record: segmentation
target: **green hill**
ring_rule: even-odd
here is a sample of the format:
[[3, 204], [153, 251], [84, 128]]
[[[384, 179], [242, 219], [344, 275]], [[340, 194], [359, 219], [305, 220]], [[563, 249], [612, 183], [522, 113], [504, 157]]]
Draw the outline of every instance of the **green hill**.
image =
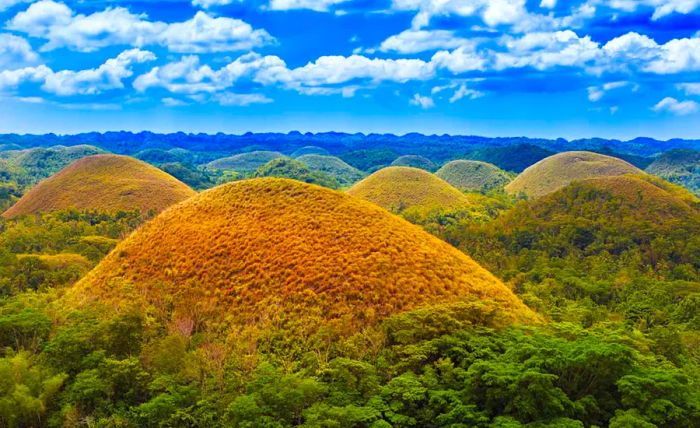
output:
[[235, 171], [238, 172], [252, 172], [272, 160], [283, 157], [282, 153], [269, 151], [253, 151], [215, 160], [207, 164], [207, 167], [214, 169]]
[[682, 149], [670, 151], [659, 156], [646, 170], [647, 173], [655, 175], [676, 184], [683, 186], [695, 194], [700, 195], [700, 151]]
[[291, 155], [291, 157], [296, 158], [306, 155], [314, 155], [329, 156], [330, 154], [327, 150], [321, 147], [315, 146], [304, 146], [294, 151]]
[[307, 165], [297, 160], [289, 158], [278, 158], [271, 161], [257, 169], [255, 173], [255, 177], [267, 177], [286, 178], [295, 180], [310, 184], [314, 184], [332, 189], [336, 189], [340, 186], [337, 180], [333, 177], [323, 172], [311, 170]]
[[524, 194], [531, 198], [538, 198], [564, 187], [573, 181], [601, 177], [641, 173], [642, 171], [623, 160], [591, 152], [577, 151], [557, 154], [544, 159], [528, 168], [519, 175], [509, 184], [505, 188], [508, 193], [516, 195]]
[[436, 175], [460, 190], [467, 192], [487, 192], [498, 189], [503, 189], [512, 179], [509, 174], [494, 165], [479, 161], [461, 160], [455, 160], [446, 164], [436, 172]]
[[333, 156], [328, 156], [309, 154], [296, 159], [303, 163], [312, 170], [323, 173], [335, 178], [339, 182], [341, 186], [350, 186], [361, 179], [366, 175], [362, 172], [346, 163], [341, 159]]
[[429, 159], [422, 156], [414, 155], [403, 155], [394, 160], [391, 164], [391, 166], [402, 166], [423, 169], [427, 171], [432, 172], [437, 169], [437, 165]]
[[555, 154], [555, 152], [530, 144], [520, 144], [501, 147], [483, 147], [466, 154], [465, 157], [472, 160], [477, 160], [493, 164], [504, 170], [519, 173], [527, 168], [543, 159]]

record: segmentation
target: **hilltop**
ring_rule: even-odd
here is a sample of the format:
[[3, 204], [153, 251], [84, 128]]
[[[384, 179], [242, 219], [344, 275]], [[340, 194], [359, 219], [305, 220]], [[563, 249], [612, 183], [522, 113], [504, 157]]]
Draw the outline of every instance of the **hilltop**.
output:
[[426, 170], [432, 172], [438, 167], [434, 162], [427, 158], [422, 156], [414, 155], [403, 155], [394, 160], [391, 164], [391, 166], [401, 166], [412, 167]]
[[376, 172], [354, 185], [347, 193], [372, 202], [388, 210], [395, 212], [401, 212], [410, 208], [439, 209], [457, 209], [466, 208], [471, 205], [467, 197], [460, 191], [443, 180], [424, 170], [410, 167], [387, 167]]
[[461, 252], [420, 229], [372, 204], [339, 192], [286, 179], [264, 178], [230, 183], [205, 192], [164, 212], [126, 239], [71, 291], [70, 301], [117, 301], [125, 298], [123, 285], [145, 298], [147, 304], [158, 306], [165, 299], [169, 301], [166, 319], [189, 317], [193, 321], [234, 328], [255, 324], [262, 328], [266, 325], [306, 331], [331, 321], [353, 330], [395, 313], [426, 305], [473, 299], [495, 302], [508, 311], [512, 320], [531, 320], [534, 316], [507, 287]]
[[660, 177], [673, 183], [681, 185], [697, 195], [700, 195], [700, 151], [679, 149], [667, 152], [659, 156], [646, 170], [646, 172]]
[[291, 157], [296, 158], [306, 155], [317, 155], [328, 156], [330, 155], [329, 151], [321, 147], [315, 146], [304, 146], [292, 152]]
[[505, 188], [508, 193], [515, 194], [524, 194], [531, 198], [537, 198], [553, 192], [576, 180], [581, 180], [600, 177], [642, 173], [642, 171], [630, 164], [620, 159], [595, 153], [582, 151], [575, 151], [557, 154], [542, 160], [524, 171], [509, 184]]
[[366, 174], [348, 164], [341, 159], [333, 156], [328, 156], [311, 154], [307, 154], [297, 158], [297, 160], [308, 166], [311, 170], [327, 174], [335, 178], [339, 182], [341, 186], [348, 186], [353, 184], [363, 178]]
[[255, 177], [268, 177], [287, 178], [334, 189], [339, 188], [339, 182], [333, 177], [320, 171], [313, 171], [305, 164], [296, 159], [288, 158], [277, 158], [258, 168], [255, 173]]
[[455, 160], [446, 164], [436, 172], [436, 175], [460, 190], [467, 192], [487, 192], [496, 189], [501, 189], [513, 179], [504, 171], [494, 165], [480, 161], [464, 160]]
[[469, 152], [466, 156], [466, 158], [490, 163], [504, 170], [519, 173], [528, 167], [543, 159], [555, 154], [555, 152], [529, 143], [519, 144], [492, 147], [488, 145]]
[[24, 195], [18, 202], [2, 215], [7, 218], [42, 212], [48, 212], [72, 208], [83, 210], [93, 210], [109, 212], [138, 209], [144, 212], [151, 210], [160, 211], [171, 205], [193, 196], [195, 192], [187, 186], [168, 174], [148, 164], [130, 157], [114, 155], [96, 155], [83, 158], [73, 163], [58, 173], [41, 182]]
[[284, 155], [278, 152], [268, 151], [253, 151], [215, 160], [207, 164], [207, 167], [214, 169], [237, 171], [238, 172], [251, 172], [270, 161], [279, 158], [284, 157]]

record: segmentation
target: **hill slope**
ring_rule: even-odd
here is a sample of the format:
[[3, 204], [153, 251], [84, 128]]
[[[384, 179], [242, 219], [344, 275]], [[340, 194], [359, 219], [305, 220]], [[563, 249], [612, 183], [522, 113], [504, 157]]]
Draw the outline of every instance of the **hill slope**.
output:
[[167, 207], [197, 194], [184, 184], [168, 174], [150, 165], [130, 157], [114, 155], [97, 155], [80, 159], [58, 173], [43, 181], [29, 191], [12, 207], [2, 215], [7, 218], [28, 214], [73, 208], [83, 210], [94, 210], [110, 212], [139, 209], [144, 212], [150, 210], [160, 211]]
[[310, 184], [314, 184], [325, 187], [335, 189], [339, 188], [339, 182], [333, 177], [320, 171], [313, 171], [305, 164], [296, 159], [288, 158], [277, 158], [258, 168], [255, 173], [255, 177], [267, 177], [286, 178], [296, 180]]
[[673, 183], [681, 185], [697, 195], [700, 195], [700, 152], [693, 150], [673, 150], [660, 155], [646, 170], [646, 172], [660, 177]]
[[335, 178], [343, 186], [349, 186], [366, 176], [363, 172], [353, 167], [337, 157], [308, 154], [297, 158], [297, 160], [308, 166], [311, 170], [321, 172], [329, 175]]
[[404, 166], [417, 168], [432, 172], [437, 168], [436, 164], [429, 159], [422, 156], [414, 155], [403, 155], [394, 160], [391, 164], [391, 166]]
[[623, 160], [604, 155], [582, 151], [575, 151], [562, 153], [546, 158], [528, 168], [505, 187], [506, 191], [512, 194], [524, 194], [531, 198], [541, 197], [564, 187], [573, 181], [600, 177], [642, 173], [642, 171]]
[[[214, 324], [228, 322], [231, 327], [247, 325], [283, 325], [285, 329], [308, 329], [334, 320], [349, 328], [361, 326], [395, 313], [428, 304], [452, 302], [473, 298], [491, 300], [507, 310], [514, 321], [532, 319], [532, 314], [508, 288], [464, 254], [418, 228], [374, 205], [339, 192], [286, 179], [265, 178], [245, 180], [217, 187], [167, 210], [124, 241], [71, 291], [70, 301], [118, 301], [125, 298], [120, 284], [131, 284], [148, 303], [158, 305], [166, 299], [173, 308], [164, 317], [188, 317]], [[198, 309], [207, 308], [205, 313], [192, 313]]]
[[518, 144], [501, 147], [484, 147], [470, 152], [466, 157], [469, 159], [477, 160], [493, 164], [506, 171], [521, 172], [526, 168], [547, 157], [554, 155], [556, 153], [531, 144]]
[[389, 167], [380, 170], [354, 185], [347, 193], [372, 202], [393, 212], [399, 212], [411, 208], [420, 208], [431, 209], [435, 208], [456, 209], [471, 206], [468, 198], [460, 191], [441, 179], [430, 173], [421, 169], [406, 167]]
[[446, 164], [436, 172], [436, 175], [460, 190], [470, 192], [474, 191], [487, 192], [491, 190], [502, 188], [511, 181], [511, 177], [504, 171], [494, 165], [479, 161], [461, 160], [455, 160]]
[[243, 172], [251, 172], [270, 161], [285, 156], [278, 152], [268, 151], [253, 151], [215, 160], [207, 164], [208, 168]]

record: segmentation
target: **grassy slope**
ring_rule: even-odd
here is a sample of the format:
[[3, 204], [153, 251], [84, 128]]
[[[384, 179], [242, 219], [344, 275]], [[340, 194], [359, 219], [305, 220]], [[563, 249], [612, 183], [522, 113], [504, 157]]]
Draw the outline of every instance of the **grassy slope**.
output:
[[456, 209], [469, 207], [470, 203], [467, 197], [460, 191], [441, 179], [430, 173], [421, 169], [406, 167], [389, 167], [376, 172], [353, 186], [347, 193], [362, 198], [395, 212], [401, 211], [405, 209], [417, 207], [429, 209], [435, 208]]
[[312, 170], [325, 173], [337, 179], [339, 183], [343, 186], [351, 185], [364, 177], [364, 173], [348, 164], [341, 159], [333, 156], [326, 156], [313, 154], [309, 154], [298, 157], [297, 160], [303, 163]]
[[565, 152], [547, 158], [528, 168], [506, 187], [506, 191], [512, 194], [518, 194], [523, 193], [532, 198], [538, 198], [562, 188], [573, 181], [599, 177], [641, 173], [641, 170], [622, 160], [615, 158], [590, 152]]
[[250, 172], [255, 170], [259, 167], [264, 165], [270, 161], [285, 156], [278, 152], [268, 151], [252, 151], [254, 152], [243, 153], [229, 157], [218, 159], [207, 164], [209, 168], [242, 172]]
[[391, 163], [391, 166], [404, 166], [418, 168], [423, 169], [427, 171], [434, 171], [437, 167], [434, 162], [429, 159], [422, 156], [414, 155], [403, 155], [396, 159]]
[[697, 195], [700, 195], [700, 152], [692, 150], [674, 150], [663, 154], [656, 159], [646, 170], [646, 172], [660, 177], [672, 182], [683, 186]]
[[111, 155], [97, 155], [78, 160], [57, 174], [41, 182], [27, 193], [12, 207], [2, 215], [9, 218], [25, 214], [54, 211], [71, 208], [96, 210], [109, 212], [138, 209], [145, 212], [152, 209], [158, 211], [192, 196], [196, 193], [185, 185], [168, 174], [139, 160], [123, 156]]
[[474, 298], [499, 302], [515, 320], [533, 320], [534, 316], [507, 287], [461, 252], [420, 229], [372, 204], [336, 191], [285, 179], [265, 178], [246, 180], [217, 187], [167, 210], [123, 242], [72, 290], [70, 301], [118, 301], [124, 298], [119, 280], [133, 284], [137, 294], [156, 306], [167, 304], [174, 309], [165, 311], [164, 317], [206, 319], [206, 324], [227, 322], [235, 326], [291, 323], [305, 328], [335, 320], [352, 329], [395, 313], [428, 304], [454, 302]]
[[446, 164], [436, 172], [436, 175], [460, 190], [465, 191], [488, 191], [501, 188], [511, 182], [511, 177], [504, 171], [494, 165], [480, 161], [460, 160], [455, 160]]

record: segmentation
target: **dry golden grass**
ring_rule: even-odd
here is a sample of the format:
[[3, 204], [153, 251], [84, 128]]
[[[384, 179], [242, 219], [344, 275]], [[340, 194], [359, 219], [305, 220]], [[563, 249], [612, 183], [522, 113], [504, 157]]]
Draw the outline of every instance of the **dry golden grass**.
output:
[[443, 180], [424, 170], [410, 167], [388, 167], [378, 171], [354, 185], [348, 192], [352, 195], [367, 200], [393, 212], [401, 212], [407, 209], [434, 209], [438, 208], [447, 209], [466, 209], [471, 205], [469, 199], [460, 191]]
[[455, 160], [446, 164], [436, 172], [436, 175], [458, 189], [465, 192], [487, 192], [496, 189], [501, 189], [511, 181], [511, 177], [504, 171], [494, 165], [485, 162], [470, 160]]
[[506, 191], [512, 194], [524, 194], [531, 198], [538, 198], [553, 192], [564, 187], [573, 181], [599, 177], [624, 175], [629, 174], [639, 174], [643, 172], [627, 162], [617, 158], [590, 152], [580, 151], [562, 153], [546, 158], [523, 171], [518, 177], [505, 187]]
[[508, 312], [512, 322], [538, 319], [506, 286], [467, 256], [417, 227], [370, 203], [337, 191], [286, 179], [258, 178], [223, 185], [168, 209], [124, 241], [69, 292], [68, 301], [72, 305], [94, 301], [115, 302], [125, 299], [124, 289], [130, 289], [152, 306], [161, 308], [166, 320], [185, 315], [209, 326], [227, 325], [226, 330], [275, 322], [309, 326], [339, 320], [352, 331], [392, 314], [427, 305], [474, 299], [494, 302]]
[[12, 207], [2, 215], [7, 218], [13, 218], [21, 215], [62, 210], [72, 208], [83, 210], [94, 210], [110, 212], [139, 209], [144, 212], [151, 210], [160, 211], [171, 205], [193, 196], [197, 193], [170, 175], [148, 164], [130, 157], [113, 155], [97, 155], [81, 159], [73, 163], [58, 173], [41, 182], [27, 193]]

